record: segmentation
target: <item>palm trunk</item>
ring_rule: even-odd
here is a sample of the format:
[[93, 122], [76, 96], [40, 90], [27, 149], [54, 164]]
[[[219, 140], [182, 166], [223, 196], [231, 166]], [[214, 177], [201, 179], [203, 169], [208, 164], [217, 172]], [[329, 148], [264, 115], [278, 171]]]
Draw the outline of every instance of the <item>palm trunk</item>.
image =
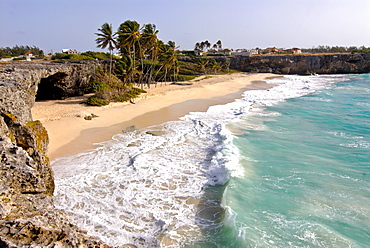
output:
[[111, 77], [112, 63], [112, 54], [113, 50], [111, 50], [110, 53], [110, 61], [109, 76], [109, 86], [111, 81]]

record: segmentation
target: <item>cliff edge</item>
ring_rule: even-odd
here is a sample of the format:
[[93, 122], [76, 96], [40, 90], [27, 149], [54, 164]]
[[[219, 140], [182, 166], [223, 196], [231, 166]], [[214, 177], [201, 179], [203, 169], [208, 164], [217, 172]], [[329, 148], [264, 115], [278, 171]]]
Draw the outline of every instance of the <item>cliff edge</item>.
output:
[[51, 67], [38, 70], [29, 70], [29, 73], [23, 72], [14, 75], [14, 71], [22, 70], [16, 67], [12, 68], [0, 64], [0, 170], [0, 247], [110, 247], [101, 241], [88, 235], [86, 231], [80, 229], [70, 222], [67, 215], [62, 211], [55, 208], [53, 204], [54, 179], [52, 170], [46, 153], [49, 140], [47, 132], [40, 122], [32, 120], [31, 112], [40, 79], [57, 72]]
[[236, 69], [247, 72], [257, 72], [281, 74], [297, 74], [301, 75], [320, 74], [345, 74], [366, 73], [370, 73], [370, 54], [338, 54], [324, 55], [317, 54], [313, 55], [284, 55], [276, 56], [272, 55], [266, 56], [239, 57], [235, 57], [230, 60], [230, 68]]

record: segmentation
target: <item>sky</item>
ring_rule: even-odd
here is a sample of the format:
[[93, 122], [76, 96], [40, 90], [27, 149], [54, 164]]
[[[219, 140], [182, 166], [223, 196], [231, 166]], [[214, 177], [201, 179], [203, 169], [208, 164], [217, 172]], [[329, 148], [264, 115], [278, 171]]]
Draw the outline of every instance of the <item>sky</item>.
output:
[[281, 48], [290, 48], [294, 47], [307, 48], [316, 47], [320, 45], [339, 46], [363, 46], [370, 47], [370, 0], [0, 0], [0, 47], [19, 45], [33, 45], [42, 49], [45, 53], [58, 52], [67, 48], [82, 51], [103, 51], [95, 46], [96, 33], [102, 24], [106, 22], [113, 25], [115, 31], [122, 22], [129, 20], [135, 20], [142, 25], [149, 23], [155, 24], [159, 32], [158, 36], [163, 42], [175, 41], [180, 50], [194, 49], [195, 43], [208, 40], [212, 45], [221, 39], [224, 48], [236, 49], [241, 48], [253, 49], [257, 47], [262, 48], [274, 46]]

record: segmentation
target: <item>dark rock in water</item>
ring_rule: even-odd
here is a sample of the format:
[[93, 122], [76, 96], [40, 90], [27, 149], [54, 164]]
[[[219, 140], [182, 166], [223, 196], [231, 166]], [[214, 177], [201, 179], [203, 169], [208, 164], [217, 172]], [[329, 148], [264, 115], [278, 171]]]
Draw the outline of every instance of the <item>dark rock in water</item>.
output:
[[165, 132], [163, 131], [148, 131], [145, 133], [151, 135], [156, 136], [160, 136], [165, 134]]
[[128, 133], [133, 132], [137, 130], [135, 126], [136, 125], [131, 125], [133, 126], [130, 126], [126, 128], [123, 130], [121, 131], [124, 133]]
[[40, 122], [32, 120], [31, 108], [34, 104], [38, 81], [42, 78], [54, 74], [63, 67], [55, 68], [44, 66], [31, 69], [19, 68], [15, 66], [12, 70], [0, 68], [0, 247], [110, 247], [96, 238], [89, 236], [86, 231], [80, 229], [70, 221], [66, 213], [55, 208], [53, 202], [54, 181], [52, 169], [46, 154], [49, 140], [47, 132]]

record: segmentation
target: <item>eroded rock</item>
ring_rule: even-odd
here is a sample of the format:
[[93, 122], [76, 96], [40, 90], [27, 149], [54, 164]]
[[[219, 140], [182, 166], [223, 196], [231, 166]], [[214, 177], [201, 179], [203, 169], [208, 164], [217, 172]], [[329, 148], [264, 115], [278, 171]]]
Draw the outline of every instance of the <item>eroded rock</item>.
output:
[[24, 68], [20, 69], [15, 66], [14, 68], [0, 68], [0, 247], [110, 247], [96, 238], [89, 236], [86, 231], [80, 229], [72, 223], [64, 212], [55, 208], [53, 202], [54, 181], [53, 172], [46, 154], [49, 140], [47, 132], [39, 121], [33, 121], [30, 110], [34, 103], [37, 89], [37, 83], [39, 79], [55, 72], [53, 68], [48, 69], [44, 67], [26, 72]]

